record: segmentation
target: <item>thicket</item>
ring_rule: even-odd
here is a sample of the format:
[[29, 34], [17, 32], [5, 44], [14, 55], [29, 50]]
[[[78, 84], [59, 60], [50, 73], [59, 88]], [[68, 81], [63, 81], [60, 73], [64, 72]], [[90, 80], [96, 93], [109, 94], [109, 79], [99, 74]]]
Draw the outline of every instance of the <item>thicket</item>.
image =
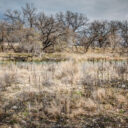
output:
[[47, 15], [43, 12], [38, 12], [34, 5], [32, 4], [27, 3], [26, 5], [19, 10], [7, 10], [4, 15], [4, 18], [0, 20], [0, 51], [3, 52], [12, 50], [15, 52], [22, 52], [33, 53], [34, 55], [38, 55], [43, 52], [48, 52], [52, 51], [53, 52], [57, 50], [61, 51], [65, 48], [80, 47], [78, 46], [83, 47], [85, 53], [86, 52], [87, 52], [89, 48], [101, 48], [105, 49], [109, 48], [113, 51], [115, 51], [119, 49], [123, 51], [128, 48], [128, 21], [100, 21], [96, 20], [91, 22], [90, 23], [88, 19], [84, 14], [68, 11], [64, 13], [62, 12], [57, 13], [54, 15]]

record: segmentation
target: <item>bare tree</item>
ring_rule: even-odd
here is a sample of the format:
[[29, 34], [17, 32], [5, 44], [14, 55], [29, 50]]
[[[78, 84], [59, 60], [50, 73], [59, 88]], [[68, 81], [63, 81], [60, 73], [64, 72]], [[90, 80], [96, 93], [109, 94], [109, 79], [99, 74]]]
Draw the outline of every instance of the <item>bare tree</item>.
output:
[[22, 8], [23, 13], [24, 17], [25, 22], [26, 21], [30, 28], [32, 28], [34, 24], [36, 16], [36, 9], [33, 4], [26, 3], [25, 7]]
[[43, 48], [41, 49], [44, 50], [49, 47], [54, 45], [59, 37], [63, 35], [63, 31], [59, 23], [58, 24], [52, 16], [50, 17], [46, 16], [44, 13], [40, 13], [38, 16], [38, 18], [35, 25], [39, 31], [40, 33], [40, 39], [42, 43]]
[[87, 30], [82, 31], [79, 39], [80, 43], [84, 48], [84, 52], [86, 53], [89, 49], [94, 43], [94, 42], [96, 39], [97, 35], [91, 33], [93, 32], [89, 31], [89, 29]]
[[64, 14], [61, 12], [57, 14], [56, 15], [57, 20], [61, 23], [66, 27], [68, 27], [68, 28], [73, 30], [75, 32], [79, 31], [83, 28], [82, 27], [86, 26], [88, 20], [87, 17], [80, 13], [79, 15], [79, 13], [75, 13], [70, 11], [68, 11]]
[[[34, 44], [33, 42], [37, 42], [35, 40], [35, 31], [33, 30], [32, 25], [34, 25], [35, 8], [32, 7], [28, 4], [27, 3], [25, 8], [23, 8], [23, 15], [20, 11], [16, 10], [12, 11], [13, 10], [7, 10], [5, 14], [5, 18], [6, 20], [9, 24], [7, 26], [7, 31], [6, 29], [7, 33], [6, 40], [8, 43], [8, 45], [9, 49], [13, 49], [13, 51], [18, 52], [23, 52], [21, 51], [27, 52], [25, 51], [29, 52], [32, 52], [34, 50], [33, 45], [34, 47], [33, 43]], [[30, 28], [25, 28], [27, 27], [23, 25], [25, 24], [23, 23], [28, 22], [30, 23]], [[16, 49], [15, 45], [17, 45], [18, 43], [18, 47]], [[23, 19], [26, 18], [25, 20]], [[31, 39], [29, 38], [32, 37]]]
[[82, 30], [86, 28], [84, 27], [87, 27], [88, 20], [87, 17], [80, 13], [81, 14], [69, 11], [65, 12], [67, 13], [63, 13], [61, 12], [56, 14], [57, 23], [58, 21], [61, 25], [63, 29], [64, 30], [66, 31], [65, 38], [66, 40], [65, 41], [67, 42], [67, 46], [71, 46], [70, 47], [74, 46], [76, 47], [80, 45], [79, 43], [79, 39], [78, 39], [80, 35], [81, 31], [84, 31]]
[[110, 21], [109, 24], [109, 34], [108, 38], [110, 43], [110, 48], [111, 46], [112, 50], [116, 50], [115, 49], [119, 44], [120, 39], [119, 36], [120, 32], [119, 34], [119, 28], [120, 22], [118, 21]]
[[121, 23], [120, 26], [121, 32], [121, 36], [123, 39], [123, 45], [124, 47], [128, 47], [128, 21], [125, 21]]
[[4, 50], [4, 43], [6, 36], [6, 23], [4, 22], [0, 22], [0, 45], [2, 53]]
[[101, 48], [106, 45], [107, 41], [107, 37], [109, 32], [108, 29], [108, 23], [105, 21], [99, 22], [101, 21], [95, 21], [91, 23], [88, 29], [87, 35], [88, 33], [89, 39], [90, 37], [92, 41], [92, 38], [93, 40], [92, 44], [93, 43], [92, 45], [94, 46], [97, 45]]
[[22, 15], [20, 11], [16, 10], [7, 10], [4, 15], [5, 16], [5, 20], [9, 23], [15, 28], [19, 28], [23, 26], [24, 23]]
[[7, 32], [6, 40], [8, 44], [9, 49], [13, 49], [16, 53], [16, 50], [14, 46], [14, 43], [17, 42], [21, 41], [21, 36], [22, 38], [21, 34], [22, 36], [22, 31], [21, 31], [23, 28], [24, 23], [22, 17], [22, 13], [21, 15], [20, 11], [16, 10], [7, 10], [5, 14], [5, 19], [8, 23], [6, 26], [6, 34]]

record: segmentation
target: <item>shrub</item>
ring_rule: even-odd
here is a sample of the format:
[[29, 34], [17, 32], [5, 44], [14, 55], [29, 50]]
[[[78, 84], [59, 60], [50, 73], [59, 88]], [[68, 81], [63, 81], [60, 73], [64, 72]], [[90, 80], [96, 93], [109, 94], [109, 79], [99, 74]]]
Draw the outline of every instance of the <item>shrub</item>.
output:
[[6, 88], [7, 87], [8, 87], [16, 83], [17, 82], [16, 77], [16, 75], [12, 73], [5, 73], [4, 75], [0, 77], [0, 90], [5, 90]]

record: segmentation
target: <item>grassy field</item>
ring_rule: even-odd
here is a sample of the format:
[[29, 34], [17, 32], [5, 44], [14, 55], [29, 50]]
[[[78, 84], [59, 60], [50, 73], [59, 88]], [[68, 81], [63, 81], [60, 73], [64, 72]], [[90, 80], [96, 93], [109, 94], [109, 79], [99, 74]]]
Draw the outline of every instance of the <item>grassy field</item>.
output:
[[[1, 58], [0, 71], [0, 128], [127, 128], [128, 126], [128, 62], [128, 58], [123, 56], [119, 56], [115, 54], [106, 54], [94, 53], [88, 52], [88, 54], [68, 53], [67, 52], [63, 53], [46, 54], [39, 58], [33, 58], [34, 62], [21, 62], [3, 61], [3, 58]], [[8, 54], [1, 53], [1, 56], [8, 56]], [[19, 56], [16, 53], [15, 56]]]
[[92, 51], [92, 49], [90, 49], [87, 53], [83, 53], [83, 50], [74, 51], [74, 52], [70, 50], [66, 49], [65, 51], [61, 52], [47, 53], [43, 53], [37, 56], [32, 55], [34, 54], [28, 53], [16, 53], [10, 52], [4, 53], [0, 53], [0, 60], [3, 61], [30, 61], [28, 62], [34, 61], [38, 62], [47, 61], [55, 61], [55, 62], [72, 60], [79, 61], [89, 61], [87, 60], [97, 61], [101, 60], [108, 61], [114, 60], [114, 61], [118, 60], [116, 61], [122, 60], [120, 61], [124, 60], [128, 60], [128, 56], [122, 53], [121, 55], [120, 51], [118, 52], [114, 52], [111, 50], [105, 50], [105, 51], [102, 49], [96, 49]]

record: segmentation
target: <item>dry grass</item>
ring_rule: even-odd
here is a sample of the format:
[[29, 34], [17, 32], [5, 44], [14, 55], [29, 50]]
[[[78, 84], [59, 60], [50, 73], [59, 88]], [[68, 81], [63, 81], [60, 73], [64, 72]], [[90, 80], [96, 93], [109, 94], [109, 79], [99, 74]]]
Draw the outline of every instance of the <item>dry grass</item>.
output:
[[19, 58], [17, 57], [23, 58], [27, 58], [28, 61], [56, 61], [60, 62], [61, 61], [71, 60], [78, 61], [98, 61], [102, 60], [107, 61], [113, 61], [111, 60], [117, 61], [128, 60], [128, 56], [126, 55], [122, 55], [124, 54], [119, 55], [118, 53], [113, 53], [113, 52], [109, 50], [99, 49], [92, 50], [90, 49], [87, 53], [81, 52], [83, 53], [76, 51], [78, 52], [74, 52], [70, 50], [65, 50], [61, 52], [47, 53], [41, 53], [39, 56], [35, 57], [37, 56], [32, 56], [32, 54], [26, 53], [15, 53], [11, 52], [5, 53], [0, 53], [0, 60], [7, 60], [7, 61], [11, 59], [9, 58]]
[[[13, 63], [1, 65], [0, 70], [0, 95], [1, 99], [0, 104], [1, 107], [0, 112], [0, 117], [1, 121], [0, 125], [1, 127], [5, 124], [9, 126], [26, 127], [53, 127], [55, 124], [55, 122], [61, 123], [62, 127], [67, 124], [72, 127], [82, 127], [83, 122], [85, 119], [85, 123], [89, 119], [93, 119], [97, 118], [102, 120], [101, 116], [103, 116], [103, 119], [109, 121], [109, 124], [104, 124], [105, 128], [110, 125], [114, 126], [118, 128], [118, 124], [114, 123], [114, 124], [108, 119], [112, 118], [111, 120], [117, 121], [115, 116], [121, 119], [126, 126], [128, 125], [127, 119], [128, 109], [128, 72], [127, 61], [123, 62], [114, 62], [104, 61], [98, 62], [82, 61], [70, 60], [65, 62], [53, 63], [42, 63], [38, 64], [34, 63], [21, 63], [13, 64]], [[91, 126], [95, 122], [89, 124], [84, 126]], [[101, 127], [96, 125], [95, 128]], [[122, 126], [124, 125], [119, 121]], [[88, 116], [90, 118], [84, 118]], [[103, 123], [100, 122], [99, 125]], [[74, 123], [77, 122], [77, 124]]]

